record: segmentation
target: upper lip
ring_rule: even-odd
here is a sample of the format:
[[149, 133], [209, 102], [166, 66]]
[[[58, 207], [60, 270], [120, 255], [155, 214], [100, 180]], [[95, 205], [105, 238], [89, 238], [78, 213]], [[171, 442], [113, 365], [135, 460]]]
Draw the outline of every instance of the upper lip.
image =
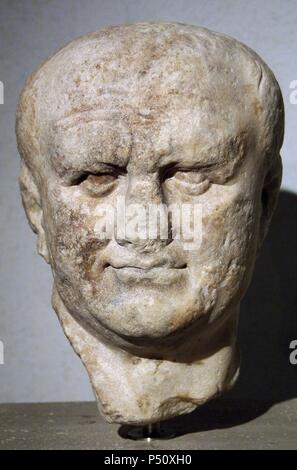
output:
[[110, 261], [108, 264], [117, 269], [126, 268], [135, 268], [144, 270], [148, 270], [156, 268], [175, 269], [181, 269], [186, 267], [186, 262], [177, 262], [172, 260], [164, 259], [152, 259], [148, 258], [139, 260], [136, 259], [132, 260], [118, 260], [120, 259]]

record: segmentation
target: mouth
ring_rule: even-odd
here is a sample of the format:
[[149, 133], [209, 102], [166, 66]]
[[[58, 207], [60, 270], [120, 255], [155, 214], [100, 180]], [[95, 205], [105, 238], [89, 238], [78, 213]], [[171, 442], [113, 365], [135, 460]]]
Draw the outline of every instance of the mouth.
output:
[[151, 283], [149, 284], [166, 286], [177, 282], [182, 279], [185, 275], [186, 271], [186, 265], [176, 267], [160, 266], [145, 267], [133, 266], [121, 266], [117, 267], [109, 265], [108, 269], [111, 269], [119, 280], [124, 283], [140, 283], [145, 281]]

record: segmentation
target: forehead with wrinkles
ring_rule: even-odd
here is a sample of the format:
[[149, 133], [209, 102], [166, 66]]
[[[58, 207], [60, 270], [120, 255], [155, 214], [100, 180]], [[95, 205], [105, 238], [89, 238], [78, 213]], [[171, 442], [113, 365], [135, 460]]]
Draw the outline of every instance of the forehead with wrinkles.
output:
[[[28, 80], [20, 100], [17, 122], [20, 152], [24, 157], [35, 152], [45, 154], [49, 143], [54, 144], [61, 154], [66, 140], [70, 147], [78, 138], [89, 148], [96, 144], [96, 139], [112, 153], [112, 148], [121, 148], [123, 156], [134, 150], [139, 155], [148, 156], [156, 151], [165, 154], [183, 142], [193, 150], [198, 141], [202, 149], [209, 147], [209, 142], [218, 143], [246, 132], [261, 128], [268, 133], [273, 131], [273, 121], [277, 122], [282, 111], [278, 89], [270, 71], [253, 52], [233, 39], [193, 26], [166, 23], [162, 24], [138, 24], [108, 28], [73, 41], [53, 56]], [[274, 85], [268, 89], [267, 79]], [[267, 98], [270, 104], [270, 115], [268, 109]], [[266, 145], [270, 146], [268, 135]]]
[[240, 127], [226, 124], [222, 129], [215, 126], [208, 128], [209, 123], [202, 122], [198, 117], [193, 116], [193, 112], [179, 110], [179, 114], [169, 119], [158, 118], [157, 124], [152, 125], [149, 119], [143, 120], [142, 125], [132, 125], [128, 120], [118, 116], [96, 111], [75, 114], [54, 122], [48, 135], [46, 152], [50, 157], [50, 162], [58, 174], [62, 177], [66, 175], [70, 177], [72, 173], [87, 171], [97, 172], [99, 163], [115, 165], [124, 168], [128, 168], [131, 173], [143, 173], [152, 172], [172, 164], [179, 164], [188, 168], [226, 165], [229, 171], [238, 166], [244, 155], [251, 140], [251, 136], [247, 129], [241, 132]]

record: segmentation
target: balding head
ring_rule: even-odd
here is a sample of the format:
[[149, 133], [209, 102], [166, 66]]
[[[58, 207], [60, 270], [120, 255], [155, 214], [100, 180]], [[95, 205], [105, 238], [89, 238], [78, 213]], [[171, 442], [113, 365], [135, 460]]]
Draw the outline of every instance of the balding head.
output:
[[[157, 146], [164, 146], [174, 145], [175, 127], [185, 126], [182, 134], [190, 141], [189, 128], [194, 136], [197, 127], [202, 121], [208, 133], [230, 123], [230, 111], [238, 128], [234, 132], [249, 129], [261, 146], [267, 162], [278, 155], [283, 137], [283, 108], [280, 90], [271, 71], [255, 53], [234, 39], [198, 27], [172, 23], [156, 24], [151, 23], [111, 27], [77, 39], [60, 50], [41, 66], [27, 81], [20, 99], [17, 117], [17, 134], [20, 153], [27, 165], [35, 172], [47, 152], [46, 142], [55, 132], [56, 127], [68, 127], [74, 121], [89, 121], [96, 115], [98, 119], [109, 120], [113, 117], [121, 124], [121, 134], [128, 133], [135, 140], [148, 138], [144, 131], [149, 127]], [[160, 122], [171, 120], [171, 136], [160, 129]], [[120, 138], [110, 129], [105, 136], [106, 144]], [[127, 140], [116, 144], [129, 152]], [[214, 142], [219, 137], [214, 133]]]

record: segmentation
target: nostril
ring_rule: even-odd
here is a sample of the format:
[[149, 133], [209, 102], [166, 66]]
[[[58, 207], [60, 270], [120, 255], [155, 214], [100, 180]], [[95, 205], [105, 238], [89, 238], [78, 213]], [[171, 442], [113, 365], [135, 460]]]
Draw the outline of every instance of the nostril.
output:
[[116, 243], [120, 246], [122, 247], [133, 246], [140, 249], [155, 250], [157, 246], [158, 247], [164, 247], [170, 244], [175, 240], [171, 237], [162, 238], [158, 236], [157, 237], [152, 239], [150, 238], [143, 238], [135, 236], [136, 237], [129, 238], [128, 236], [125, 238], [115, 238]]

